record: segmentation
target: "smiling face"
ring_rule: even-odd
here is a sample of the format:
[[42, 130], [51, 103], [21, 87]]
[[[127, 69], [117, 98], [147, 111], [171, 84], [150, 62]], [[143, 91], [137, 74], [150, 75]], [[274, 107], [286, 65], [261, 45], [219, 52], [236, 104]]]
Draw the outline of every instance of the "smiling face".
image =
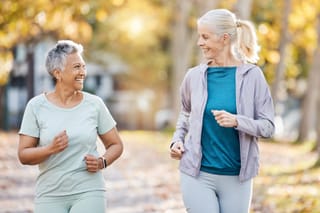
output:
[[81, 90], [83, 89], [84, 81], [84, 80], [86, 76], [86, 66], [84, 61], [82, 57], [79, 53], [74, 53], [67, 56], [65, 65], [64, 70], [60, 71], [57, 71], [56, 76], [57, 74], [58, 83], [60, 83], [64, 85], [64, 86], [76, 91]]
[[201, 49], [204, 57], [208, 60], [217, 59], [223, 51], [225, 47], [224, 42], [223, 36], [219, 36], [219, 35], [213, 33], [212, 31], [207, 25], [203, 24], [199, 24], [198, 27], [198, 34], [199, 36], [197, 44]]

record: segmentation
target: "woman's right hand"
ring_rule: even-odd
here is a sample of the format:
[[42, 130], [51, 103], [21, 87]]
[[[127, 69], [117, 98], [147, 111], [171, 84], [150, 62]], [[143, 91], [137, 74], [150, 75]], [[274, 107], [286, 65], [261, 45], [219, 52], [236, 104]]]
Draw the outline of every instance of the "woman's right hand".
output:
[[52, 143], [48, 145], [48, 147], [50, 151], [50, 153], [55, 154], [56, 154], [63, 151], [64, 150], [68, 147], [68, 136], [66, 132], [66, 130], [63, 131], [54, 137], [54, 139]]
[[67, 148], [68, 144], [68, 137], [66, 132], [65, 130], [60, 133], [54, 137], [53, 142], [46, 146], [38, 146], [39, 138], [21, 134], [19, 136], [19, 140], [18, 155], [19, 159], [22, 164], [30, 165], [34, 165], [39, 164], [43, 162], [47, 159], [53, 154], [55, 154], [61, 152]]
[[180, 160], [185, 150], [184, 151], [184, 146], [182, 142], [180, 141], [178, 141], [174, 143], [171, 148], [170, 153], [171, 158], [178, 160]]

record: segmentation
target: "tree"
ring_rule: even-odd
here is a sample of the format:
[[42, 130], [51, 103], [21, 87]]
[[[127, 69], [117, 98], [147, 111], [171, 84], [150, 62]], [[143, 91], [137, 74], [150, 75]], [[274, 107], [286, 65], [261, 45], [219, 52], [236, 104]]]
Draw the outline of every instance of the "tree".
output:
[[[191, 58], [193, 42], [192, 35], [192, 30], [188, 26], [190, 15], [190, 11], [193, 5], [193, 2], [189, 0], [183, 0], [183, 2], [179, 1], [176, 1], [175, 13], [174, 22], [172, 30], [173, 33], [172, 38], [172, 82], [172, 95], [174, 114], [177, 115], [180, 110], [180, 101], [179, 103], [180, 97], [179, 88], [185, 73], [189, 65]], [[174, 123], [176, 120], [176, 116], [173, 121]]]
[[283, 11], [281, 19], [281, 26], [279, 34], [280, 35], [279, 46], [279, 53], [280, 59], [276, 66], [275, 73], [275, 77], [272, 86], [271, 90], [272, 92], [274, 103], [277, 110], [277, 106], [279, 98], [279, 91], [281, 87], [283, 88], [285, 72], [286, 68], [286, 62], [287, 48], [288, 44], [290, 41], [288, 26], [289, 15], [291, 10], [291, 0], [285, 0], [284, 3], [283, 8], [282, 6]]
[[[317, 20], [317, 36], [318, 34], [317, 42], [318, 44], [314, 52], [312, 68], [311, 67], [312, 72], [318, 74], [314, 77], [317, 79], [316, 82], [315, 88], [319, 88], [316, 90], [319, 91], [320, 87], [320, 75], [319, 71], [320, 63], [320, 21], [320, 11], [318, 11]], [[319, 93], [313, 98], [316, 98], [317, 102], [317, 109], [316, 111], [317, 123], [316, 127], [317, 125], [316, 132], [317, 130], [316, 147], [318, 148], [316, 148], [318, 155], [318, 159], [316, 163], [317, 166], [320, 166], [320, 100]]]
[[[320, 81], [318, 79], [320, 75], [318, 70], [319, 68], [319, 43], [320, 45], [319, 38], [320, 35], [319, 30], [319, 26], [314, 28], [314, 20], [312, 23], [313, 25], [315, 36], [318, 36], [318, 40], [316, 40], [314, 46], [317, 48], [312, 48], [313, 51], [309, 51], [314, 55], [309, 56], [314, 60], [310, 62], [311, 66], [308, 73], [307, 80], [307, 88], [304, 96], [302, 102], [301, 115], [301, 119], [299, 129], [299, 134], [297, 142], [301, 142], [306, 141], [310, 139], [310, 134], [315, 128], [316, 120], [317, 116], [316, 115], [319, 110], [317, 110], [317, 101], [319, 94], [317, 88]], [[316, 8], [310, 13], [312, 17], [316, 20], [317, 15], [320, 11], [317, 11], [317, 3], [315, 2], [312, 7]], [[303, 26], [304, 30], [308, 29]]]
[[245, 20], [249, 20], [251, 17], [252, 4], [252, 0], [237, 0], [235, 6], [234, 4], [234, 9], [235, 13], [237, 16], [238, 17]]

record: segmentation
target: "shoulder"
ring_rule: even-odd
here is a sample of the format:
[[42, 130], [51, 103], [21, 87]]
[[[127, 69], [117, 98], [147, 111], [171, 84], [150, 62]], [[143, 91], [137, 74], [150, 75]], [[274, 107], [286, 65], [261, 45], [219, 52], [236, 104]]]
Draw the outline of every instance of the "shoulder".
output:
[[85, 101], [86, 102], [91, 105], [92, 105], [97, 108], [102, 105], [104, 105], [104, 103], [102, 99], [102, 98], [99, 97], [99, 96], [86, 92], [83, 91], [83, 93], [82, 91]]
[[198, 75], [202, 72], [206, 70], [208, 66], [207, 66], [204, 64], [200, 64], [198, 65], [197, 65], [188, 69], [187, 74], [192, 75]]
[[88, 101], [98, 102], [103, 100], [98, 96], [87, 92], [86, 92], [82, 91], [84, 98]]
[[43, 92], [42, 94], [40, 94], [32, 98], [28, 101], [27, 105], [35, 107], [40, 106], [44, 104], [45, 104], [46, 100], [45, 95]]
[[261, 79], [265, 79], [264, 73], [263, 73], [262, 69], [258, 66], [254, 64], [245, 64], [241, 66], [240, 65], [239, 70], [240, 74], [243, 74], [245, 78], [257, 79], [257, 80]]
[[186, 79], [184, 80], [194, 80], [198, 79], [203, 75], [206, 70], [208, 66], [207, 66], [204, 64], [199, 64], [199, 65], [189, 68], [186, 73], [184, 78]]

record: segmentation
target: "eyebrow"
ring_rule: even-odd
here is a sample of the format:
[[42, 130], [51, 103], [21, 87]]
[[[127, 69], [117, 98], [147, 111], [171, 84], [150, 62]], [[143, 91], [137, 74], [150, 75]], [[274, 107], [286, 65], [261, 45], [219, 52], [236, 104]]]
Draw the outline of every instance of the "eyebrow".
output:
[[77, 63], [72, 64], [72, 66], [78, 65], [85, 65], [85, 63], [83, 64], [81, 62], [77, 62]]

